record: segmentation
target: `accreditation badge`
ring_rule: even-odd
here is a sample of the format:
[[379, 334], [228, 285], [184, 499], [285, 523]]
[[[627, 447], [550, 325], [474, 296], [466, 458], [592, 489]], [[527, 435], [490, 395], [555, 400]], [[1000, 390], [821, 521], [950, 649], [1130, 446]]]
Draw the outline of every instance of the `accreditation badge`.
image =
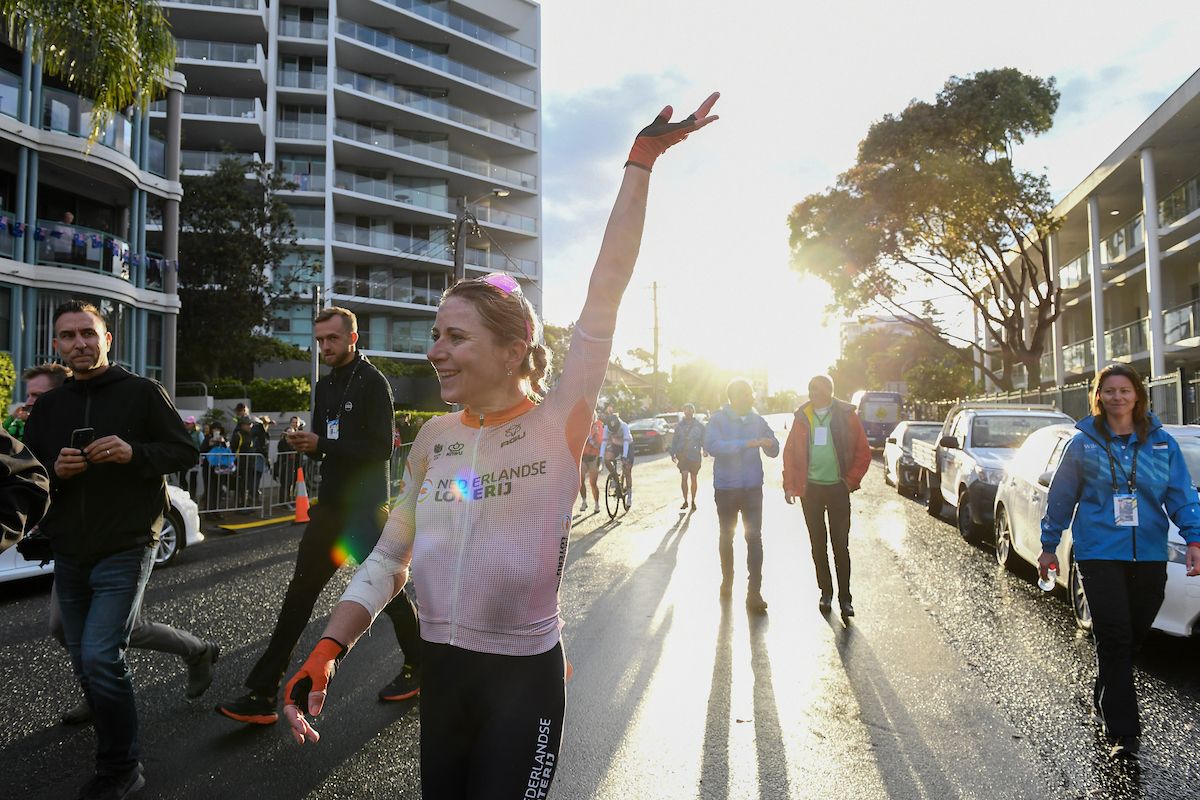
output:
[[340, 420], [338, 418], [328, 419], [326, 425], [326, 438], [331, 441], [336, 441], [339, 437]]
[[828, 439], [829, 429], [825, 427], [819, 427], [814, 429], [813, 434], [813, 445], [819, 447], [828, 445]]
[[1135, 527], [1139, 524], [1138, 520], [1137, 497], [1133, 494], [1116, 494], [1114, 498], [1114, 521], [1117, 526], [1128, 527]]

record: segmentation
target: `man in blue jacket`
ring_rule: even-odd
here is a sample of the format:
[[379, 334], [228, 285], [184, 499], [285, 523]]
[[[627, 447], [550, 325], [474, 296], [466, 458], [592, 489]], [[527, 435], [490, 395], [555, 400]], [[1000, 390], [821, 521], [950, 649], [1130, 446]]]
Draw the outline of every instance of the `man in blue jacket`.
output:
[[760, 450], [773, 458], [779, 455], [779, 443], [766, 421], [753, 410], [754, 393], [749, 381], [740, 378], [732, 380], [726, 389], [729, 403], [711, 416], [705, 433], [704, 448], [714, 459], [714, 493], [720, 528], [719, 549], [723, 577], [720, 590], [721, 598], [731, 597], [733, 580], [733, 536], [740, 513], [747, 545], [748, 588], [746, 602], [748, 609], [757, 613], [765, 612], [767, 605], [761, 594], [763, 550], [761, 536], [763, 471]]

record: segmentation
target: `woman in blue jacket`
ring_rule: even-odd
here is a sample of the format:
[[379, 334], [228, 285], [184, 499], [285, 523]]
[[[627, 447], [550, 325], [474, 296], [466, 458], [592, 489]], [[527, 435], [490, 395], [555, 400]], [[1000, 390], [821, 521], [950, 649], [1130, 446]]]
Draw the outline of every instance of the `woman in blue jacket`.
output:
[[1093, 702], [1112, 745], [1112, 757], [1133, 757], [1139, 750], [1140, 721], [1131, 665], [1162, 604], [1166, 578], [1168, 514], [1188, 543], [1187, 575], [1200, 575], [1200, 501], [1178, 445], [1148, 408], [1148, 394], [1138, 373], [1126, 364], [1111, 364], [1097, 373], [1092, 390], [1092, 416], [1081, 420], [1050, 485], [1046, 512], [1042, 522], [1040, 575], [1057, 566], [1056, 552], [1064, 527], [1072, 527], [1073, 549], [1092, 616], [1098, 671]]

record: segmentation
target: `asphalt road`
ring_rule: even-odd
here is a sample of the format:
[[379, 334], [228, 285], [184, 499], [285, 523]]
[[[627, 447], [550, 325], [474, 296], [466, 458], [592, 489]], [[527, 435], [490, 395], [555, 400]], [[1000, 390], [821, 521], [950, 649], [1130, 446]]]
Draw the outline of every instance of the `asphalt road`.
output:
[[[766, 616], [748, 616], [740, 599], [721, 605], [710, 462], [704, 468], [699, 512], [680, 513], [677, 474], [668, 459], [644, 458], [635, 469], [634, 509], [614, 522], [595, 515], [576, 520], [563, 592], [566, 649], [576, 673], [568, 688], [568, 719], [554, 796], [565, 798], [1200, 798], [1200, 642], [1152, 636], [1138, 674], [1146, 728], [1140, 769], [1108, 762], [1097, 728], [1087, 717], [1094, 669], [1090, 642], [1077, 636], [1064, 597], [1045, 597], [1032, 582], [1032, 570], [1002, 571], [987, 550], [963, 544], [948, 521], [931, 520], [922, 506], [884, 487], [877, 463], [854, 501], [853, 556], [856, 617], [849, 627], [821, 616], [800, 509], [782, 503], [777, 460], [769, 465], [764, 520]], [[380, 624], [342, 665], [317, 746], [296, 747], [281, 728], [243, 728], [213, 714], [216, 699], [241, 693], [240, 682], [263, 647], [291, 570], [300, 527], [213, 537], [153, 576], [145, 598], [148, 616], [220, 641], [224, 649], [213, 689], [195, 704], [183, 700], [183, 665], [168, 655], [132, 651], [148, 784], [142, 798], [390, 798], [419, 796], [418, 706], [376, 702], [375, 693], [401, 664], [390, 625]], [[93, 745], [90, 727], [64, 728], [57, 717], [78, 698], [64, 652], [44, 633], [49, 585], [41, 580], [0, 586], [0, 659], [6, 675], [0, 694], [0, 797], [64, 798], [88, 777]], [[328, 611], [350, 574], [342, 571], [317, 606]], [[324, 624], [316, 619], [298, 650], [307, 653]], [[744, 549], [738, 544], [739, 579], [744, 575]]]

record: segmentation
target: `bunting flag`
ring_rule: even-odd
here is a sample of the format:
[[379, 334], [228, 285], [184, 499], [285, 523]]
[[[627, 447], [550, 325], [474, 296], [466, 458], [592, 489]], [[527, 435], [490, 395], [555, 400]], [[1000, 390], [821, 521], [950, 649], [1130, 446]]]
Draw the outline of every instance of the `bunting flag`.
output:
[[82, 234], [75, 232], [72, 238], [72, 242], [74, 246], [81, 247], [86, 246], [86, 237]]
[[34, 229], [34, 241], [44, 241], [46, 233], [46, 229], [40, 226], [36, 226]]
[[136, 254], [129, 257], [132, 266], [136, 267], [140, 266], [140, 256]]
[[103, 241], [102, 237], [97, 234], [91, 234], [91, 246], [94, 248], [99, 248], [103, 245]]
[[9, 227], [9, 218], [6, 216], [0, 216], [0, 228], [6, 231], [10, 230]]
[[56, 228], [49, 231], [51, 238], [58, 239], [62, 238], [64, 232]]
[[27, 226], [25, 223], [17, 222], [12, 227], [12, 232], [13, 236], [19, 238], [23, 237]]

